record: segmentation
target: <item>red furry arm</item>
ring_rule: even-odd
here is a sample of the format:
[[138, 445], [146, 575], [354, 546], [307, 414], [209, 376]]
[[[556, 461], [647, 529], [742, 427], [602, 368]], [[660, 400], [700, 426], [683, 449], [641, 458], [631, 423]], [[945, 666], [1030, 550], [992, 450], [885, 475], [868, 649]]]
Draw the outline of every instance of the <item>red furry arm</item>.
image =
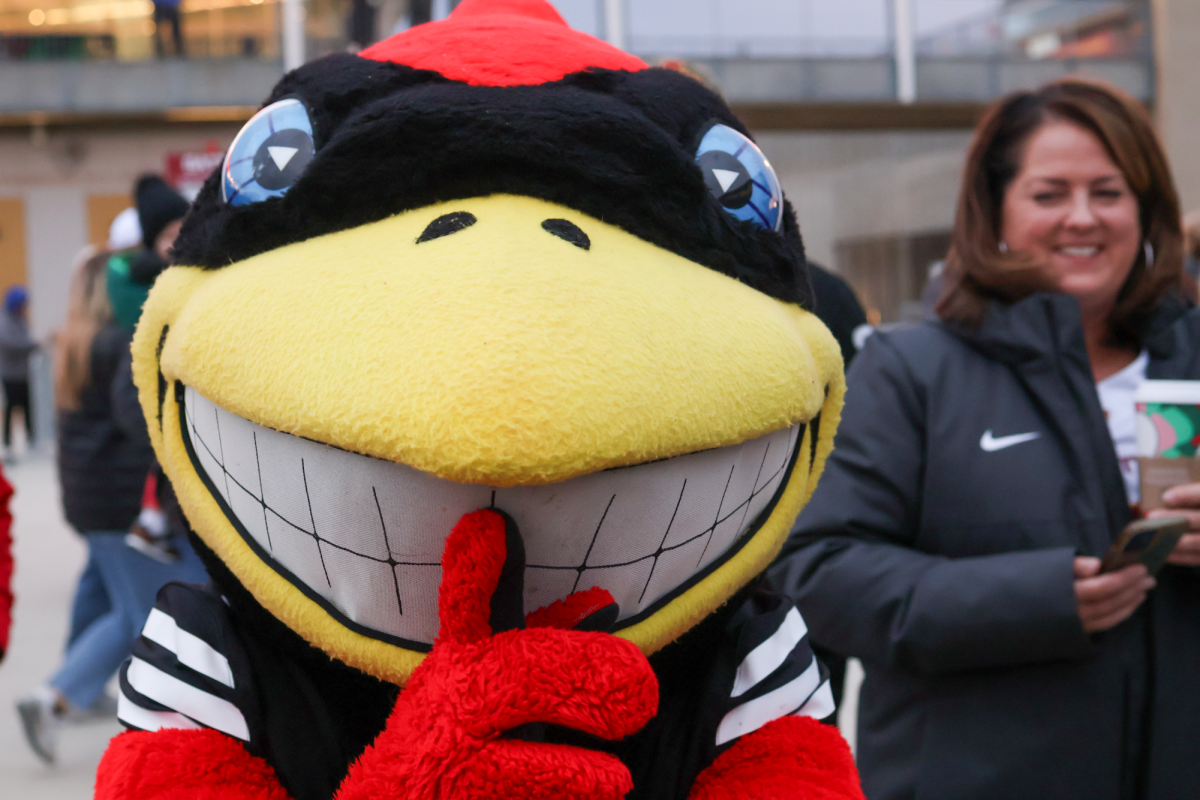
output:
[[864, 800], [859, 779], [848, 745], [836, 729], [807, 717], [788, 716], [771, 722], [755, 732], [745, 735], [698, 776], [688, 800]]
[[266, 761], [249, 754], [238, 741], [217, 731], [164, 729], [156, 732], [129, 731], [119, 735], [111, 741], [98, 769], [94, 800], [290, 800]]
[[13, 595], [11, 591], [11, 580], [14, 566], [11, 548], [12, 542], [11, 533], [12, 519], [9, 504], [13, 489], [0, 470], [0, 661], [7, 652], [13, 602]]

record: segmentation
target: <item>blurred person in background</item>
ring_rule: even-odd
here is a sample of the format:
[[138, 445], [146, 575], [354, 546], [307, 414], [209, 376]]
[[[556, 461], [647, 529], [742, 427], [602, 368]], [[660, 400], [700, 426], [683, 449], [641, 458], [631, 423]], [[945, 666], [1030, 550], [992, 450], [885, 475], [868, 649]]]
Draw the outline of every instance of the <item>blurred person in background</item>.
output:
[[[133, 189], [135, 203], [140, 199], [139, 207], [130, 207], [119, 213], [111, 225], [106, 247], [108, 251], [105, 279], [113, 325], [132, 335], [151, 286], [161, 270], [188, 206], [185, 200], [157, 175], [140, 176]], [[170, 531], [162, 524], [161, 496], [170, 492], [169, 482], [158, 480], [158, 463], [152, 463], [142, 494], [142, 507], [124, 541], [143, 555], [171, 564], [179, 562], [190, 548], [183, 530]], [[98, 617], [108, 612], [111, 606], [95, 560], [90, 558], [76, 589], [67, 644], [68, 650], [80, 633]], [[112, 382], [112, 392], [116, 407], [137, 410], [136, 389], [132, 381], [131, 358], [127, 350], [122, 356]], [[85, 713], [89, 717], [116, 715], [116, 701], [104, 692]], [[149, 447], [144, 427], [131, 422], [125, 430]], [[192, 570], [187, 579], [193, 582], [203, 582], [207, 578]], [[142, 224], [143, 216], [151, 235], [144, 234]]]
[[[132, 326], [115, 323], [107, 286], [112, 254], [105, 251], [88, 258], [73, 277], [66, 324], [56, 343], [55, 382], [58, 417], [59, 470], [66, 521], [86, 538], [89, 561], [83, 576], [98, 575], [103, 597], [82, 579], [73, 610], [73, 636], [58, 671], [31, 695], [17, 703], [26, 738], [37, 757], [53, 764], [59, 730], [70, 714], [81, 714], [102, 699], [106, 684], [126, 658], [152, 607], [158, 590], [166, 581], [207, 582], [207, 574], [186, 542], [168, 564], [126, 546], [126, 537], [140, 514], [144, 483], [153, 463], [153, 454], [129, 371]], [[138, 192], [138, 211], [143, 240], [155, 245], [176, 217], [177, 203], [153, 184], [148, 192]]]
[[[111, 224], [106, 246], [107, 254], [96, 253], [99, 258], [107, 257], [107, 290], [114, 317], [118, 316], [115, 309], [136, 303], [138, 307], [145, 296], [144, 291], [130, 300], [122, 290], [123, 284], [118, 275], [128, 274], [128, 260], [135, 258], [142, 244], [142, 234], [136, 208], [130, 207], [119, 213]], [[96, 561], [89, 558], [78, 582], [74, 596], [66, 649], [70, 648], [78, 637], [91, 623], [112, 609]], [[115, 699], [103, 692], [88, 711], [95, 716], [116, 715]], [[114, 264], [120, 264], [116, 271], [118, 277], [114, 277]]]
[[142, 307], [156, 278], [167, 266], [170, 251], [189, 206], [186, 200], [157, 175], [147, 174], [138, 178], [133, 191], [136, 207], [123, 211], [114, 221], [110, 237], [110, 248], [113, 252], [108, 260], [106, 282], [111, 305], [114, 324], [132, 333], [140, 316]]
[[147, 285], [134, 282], [130, 276], [132, 264], [143, 252], [143, 235], [137, 209], [131, 206], [119, 213], [111, 225], [107, 248], [111, 252], [107, 264], [106, 283], [114, 320], [132, 330], [135, 324], [148, 291]]
[[869, 338], [849, 374], [845, 411], [825, 473], [771, 573], [777, 585], [796, 599], [815, 643], [863, 661], [866, 674], [860, 697], [856, 753], [867, 798], [1080, 799], [1195, 798], [1200, 716], [1200, 484], [1175, 487], [1164, 500], [1193, 523], [1155, 581], [1141, 564], [1099, 575], [1101, 557], [1137, 512], [1136, 439], [1133, 391], [1141, 379], [1200, 379], [1200, 313], [1181, 297], [1182, 240], [1178, 202], [1167, 163], [1143, 107], [1118, 90], [1088, 81], [1066, 80], [999, 100], [980, 123], [968, 153], [937, 320]]
[[155, 26], [155, 44], [157, 56], [162, 59], [165, 55], [165, 44], [166, 32], [164, 28], [164, 23], [170, 23], [172, 30], [173, 55], [180, 58], [186, 57], [181, 27], [180, 0], [153, 0], [153, 19]]
[[[110, 260], [108, 269], [109, 295], [112, 300], [115, 323], [132, 333], [140, 317], [143, 304], [154, 281], [167, 266], [171, 248], [177, 236], [188, 207], [188, 202], [157, 175], [143, 175], [134, 187], [142, 248], [118, 253]], [[147, 557], [169, 564], [195, 559], [171, 484], [155, 461], [145, 481], [140, 512], [126, 539], [127, 545]], [[131, 353], [125, 352], [114, 382], [114, 395], [122, 398], [122, 405], [137, 407], [137, 389], [133, 382]], [[208, 578], [193, 576], [190, 582], [202, 582]], [[149, 447], [147, 435], [143, 441]]]
[[[140, 293], [142, 301], [156, 278], [167, 266], [171, 248], [178, 234], [189, 206], [188, 202], [161, 177], [153, 174], [145, 174], [138, 179], [134, 188], [134, 196], [141, 233], [142, 248], [131, 254], [128, 275], [132, 281], [142, 287]], [[133, 322], [140, 313], [140, 302]]]
[[7, 459], [12, 460], [11, 422], [14, 410], [20, 410], [25, 425], [28, 448], [34, 445], [33, 418], [30, 403], [29, 378], [29, 358], [38, 347], [37, 343], [30, 335], [27, 322], [27, 311], [28, 297], [25, 287], [17, 285], [9, 288], [5, 294], [3, 311], [0, 315], [0, 382], [4, 391], [3, 442]]

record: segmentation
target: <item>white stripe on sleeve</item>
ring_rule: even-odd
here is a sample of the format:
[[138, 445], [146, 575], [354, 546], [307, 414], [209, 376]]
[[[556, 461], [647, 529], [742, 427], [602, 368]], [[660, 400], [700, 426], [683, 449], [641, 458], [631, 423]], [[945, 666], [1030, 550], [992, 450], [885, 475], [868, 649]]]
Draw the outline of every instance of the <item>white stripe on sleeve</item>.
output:
[[234, 678], [227, 658], [202, 639], [180, 628], [173, 618], [156, 607], [151, 611], [143, 629], [142, 635], [174, 653], [180, 663], [229, 687], [234, 688]]
[[803, 705], [820, 686], [820, 667], [815, 657], [808, 668], [799, 676], [788, 683], [762, 696], [746, 702], [727, 713], [717, 729], [716, 742], [718, 746], [739, 737], [757, 730], [769, 722], [792, 713]]
[[246, 741], [250, 738], [248, 726], [243, 715], [234, 704], [175, 678], [137, 657], [132, 657], [127, 672], [128, 683], [138, 692], [148, 698], [188, 716], [206, 726]]
[[738, 697], [767, 677], [782, 665], [795, 647], [807, 633], [807, 628], [798, 610], [793, 607], [787, 614], [777, 630], [768, 638], [752, 650], [744, 659], [738, 668], [731, 697]]
[[163, 729], [202, 729], [202, 726], [182, 715], [174, 712], [151, 711], [140, 706], [120, 692], [118, 698], [118, 704], [117, 715], [119, 720], [141, 730], [151, 732]]
[[799, 710], [795, 712], [795, 716], [808, 716], [819, 720], [827, 718], [837, 710], [830, 683], [826, 680]]

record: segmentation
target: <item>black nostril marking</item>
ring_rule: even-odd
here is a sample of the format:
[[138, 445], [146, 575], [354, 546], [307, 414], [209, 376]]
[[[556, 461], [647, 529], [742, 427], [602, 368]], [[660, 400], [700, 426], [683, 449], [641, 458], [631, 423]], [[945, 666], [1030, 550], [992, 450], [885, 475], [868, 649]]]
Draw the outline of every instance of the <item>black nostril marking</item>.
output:
[[555, 236], [585, 250], [590, 250], [590, 239], [584, 231], [570, 221], [563, 219], [548, 219], [542, 222], [543, 229]]
[[415, 243], [420, 243], [450, 235], [469, 227], [477, 222], [477, 218], [469, 212], [453, 212], [434, 219], [417, 239]]

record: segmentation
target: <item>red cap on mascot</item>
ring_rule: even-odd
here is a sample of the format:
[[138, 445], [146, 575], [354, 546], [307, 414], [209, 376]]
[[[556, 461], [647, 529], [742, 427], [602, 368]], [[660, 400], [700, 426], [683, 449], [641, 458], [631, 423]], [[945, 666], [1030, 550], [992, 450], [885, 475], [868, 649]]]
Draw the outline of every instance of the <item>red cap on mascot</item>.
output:
[[587, 34], [571, 29], [554, 7], [544, 0], [464, 0], [447, 19], [423, 24], [373, 45], [359, 53], [362, 57], [434, 71], [452, 80], [483, 86], [535, 85], [558, 80], [569, 74], [590, 68], [638, 71], [648, 67], [645, 62]]

